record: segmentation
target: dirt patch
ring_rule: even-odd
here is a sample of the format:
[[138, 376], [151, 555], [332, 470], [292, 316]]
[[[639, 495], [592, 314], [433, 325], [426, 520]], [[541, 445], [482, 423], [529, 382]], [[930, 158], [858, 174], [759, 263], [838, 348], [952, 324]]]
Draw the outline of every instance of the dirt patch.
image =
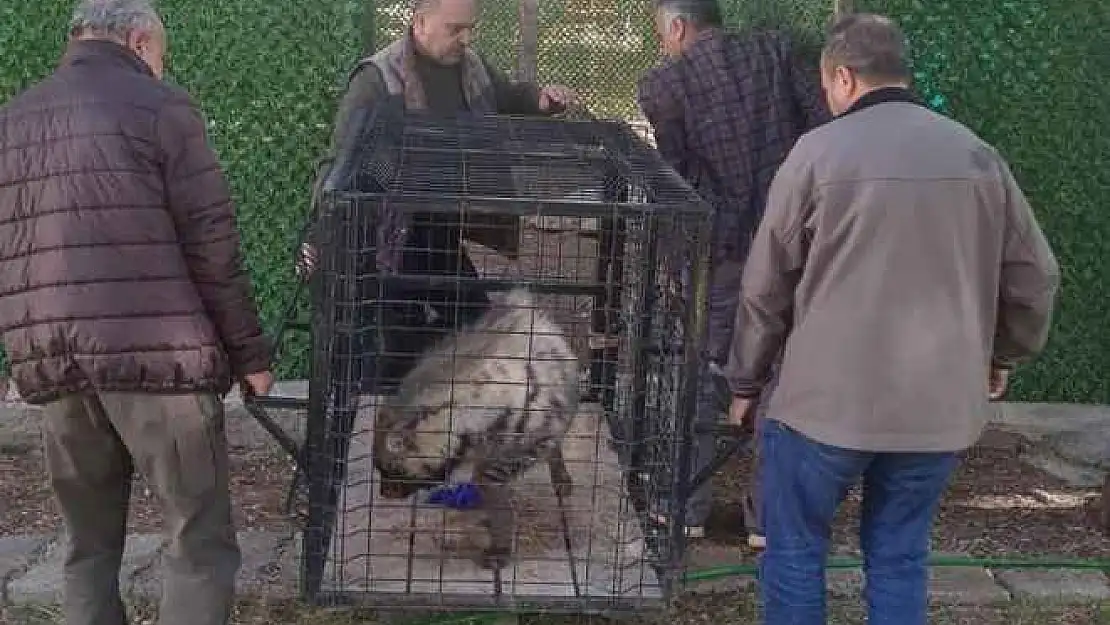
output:
[[[520, 620], [523, 625], [722, 625], [744, 625], [760, 622], [756, 598], [748, 592], [695, 599], [687, 598], [679, 600], [673, 608], [657, 614], [617, 620], [600, 617], [526, 616]], [[1017, 603], [1005, 606], [931, 606], [929, 623], [938, 625], [1110, 625], [1110, 605], [1088, 605], [1061, 606], [1048, 604], [1026, 604]], [[335, 610], [306, 608], [289, 602], [254, 603], [244, 601], [235, 606], [230, 625], [260, 625], [274, 623], [284, 623], [301, 625], [369, 625], [403, 622], [421, 622], [419, 617], [385, 619], [371, 610], [339, 609]], [[850, 601], [831, 599], [828, 608], [828, 625], [853, 625], [864, 622], [864, 614], [858, 605]], [[157, 612], [151, 605], [135, 607], [132, 621], [136, 623], [152, 622]], [[18, 622], [52, 624], [62, 622], [58, 620], [22, 620]], [[456, 617], [442, 622], [467, 623], [472, 621]], [[491, 622], [475, 618], [474, 623]]]
[[[990, 430], [976, 447], [969, 450], [944, 499], [933, 532], [932, 548], [936, 552], [956, 553], [979, 557], [1023, 558], [1045, 556], [1089, 558], [1104, 557], [1110, 550], [1110, 539], [1090, 525], [1088, 516], [1095, 490], [1070, 486], [1063, 481], [1022, 461], [1018, 452], [1029, 444], [1021, 438]], [[740, 544], [745, 540], [739, 494], [748, 482], [749, 468], [747, 461], [733, 460], [719, 473], [716, 491], [716, 506], [707, 528], [710, 540], [730, 544]], [[833, 538], [837, 553], [856, 553], [859, 547], [858, 532], [860, 493], [858, 488], [851, 492], [836, 521]]]
[[[47, 534], [59, 531], [63, 525], [49, 485], [41, 450], [36, 448], [15, 449], [0, 449], [0, 536], [23, 534]], [[234, 519], [238, 529], [248, 530], [283, 529], [289, 521], [282, 508], [292, 473], [292, 465], [278, 453], [267, 450], [240, 450], [232, 450], [231, 465], [231, 486]], [[129, 532], [160, 532], [162, 528], [161, 508], [141, 478], [135, 479], [131, 501], [128, 528]]]

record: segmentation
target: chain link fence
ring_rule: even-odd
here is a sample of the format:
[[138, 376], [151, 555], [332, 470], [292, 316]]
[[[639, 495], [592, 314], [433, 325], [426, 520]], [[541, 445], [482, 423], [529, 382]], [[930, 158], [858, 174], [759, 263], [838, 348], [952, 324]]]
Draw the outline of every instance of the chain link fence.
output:
[[[658, 42], [653, 31], [651, 3], [645, 0], [587, 0], [537, 1], [534, 17], [528, 15], [527, 6], [534, 4], [526, 0], [522, 2], [483, 2], [475, 46], [498, 68], [511, 73], [517, 69], [522, 40], [520, 23], [535, 25], [536, 37], [535, 72], [540, 84], [563, 84], [575, 89], [589, 108], [598, 116], [636, 119], [635, 88], [638, 78], [659, 59]], [[724, 5], [727, 23], [788, 28], [815, 56], [821, 30], [832, 11], [832, 0], [725, 0]], [[402, 35], [411, 14], [411, 0], [372, 0], [367, 4], [368, 46], [376, 50]]]
[[[1060, 309], [1048, 352], [1015, 380], [1014, 396], [1023, 400], [1110, 403], [1110, 386], [1104, 382], [1110, 363], [1110, 327], [1101, 321], [1110, 313], [1110, 276], [1098, 269], [1110, 252], [1110, 223], [1100, 206], [1110, 192], [1110, 166], [1095, 167], [1110, 155], [1110, 136], [1099, 121], [1110, 118], [1110, 87], [1098, 77], [1105, 75], [1110, 4], [1097, 0], [1051, 3], [1035, 0], [924, 3], [919, 0], [859, 0], [852, 3], [829, 0], [721, 0], [728, 27], [770, 27], [789, 31], [808, 60], [817, 61], [824, 30], [837, 8], [879, 12], [897, 19], [910, 38], [917, 88], [931, 108], [962, 121], [1005, 154], [1033, 202], [1065, 269]], [[564, 84], [578, 90], [586, 105], [598, 116], [627, 119], [648, 133], [635, 104], [636, 81], [659, 57], [649, 0], [525, 0], [484, 3], [476, 45], [499, 69], [516, 71], [521, 43], [522, 6], [535, 5], [535, 17], [522, 23], [535, 23], [535, 72], [540, 84]], [[409, 0], [369, 0], [365, 7], [366, 43], [376, 50], [402, 34], [409, 15]]]

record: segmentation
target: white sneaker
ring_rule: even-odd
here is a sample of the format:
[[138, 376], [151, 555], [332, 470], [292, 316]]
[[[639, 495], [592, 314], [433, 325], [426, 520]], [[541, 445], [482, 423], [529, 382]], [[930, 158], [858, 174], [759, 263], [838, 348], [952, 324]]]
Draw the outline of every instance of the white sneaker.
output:
[[758, 534], [750, 533], [748, 536], [747, 541], [750, 548], [761, 551], [766, 549], [766, 537]]
[[[705, 530], [704, 526], [698, 525], [686, 525], [684, 533], [687, 538], [700, 539], [705, 537]], [[669, 517], [661, 513], [657, 513], [651, 516], [652, 521], [658, 525], [665, 527], [669, 526]]]

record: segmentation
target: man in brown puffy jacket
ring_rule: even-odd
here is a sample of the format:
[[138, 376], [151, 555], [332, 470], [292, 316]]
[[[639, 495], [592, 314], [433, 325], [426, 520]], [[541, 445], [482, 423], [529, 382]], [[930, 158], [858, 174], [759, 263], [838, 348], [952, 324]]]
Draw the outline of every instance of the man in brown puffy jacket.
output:
[[163, 505], [167, 538], [160, 623], [202, 625], [227, 623], [240, 556], [232, 523], [222, 397], [237, 380], [245, 392], [267, 393], [271, 384], [269, 346], [261, 330], [247, 274], [242, 267], [240, 245], [227, 183], [207, 142], [205, 124], [188, 95], [160, 81], [165, 38], [162, 22], [147, 0], [82, 0], [75, 11], [70, 43], [54, 74], [11, 100], [0, 112], [0, 327], [17, 388], [29, 403], [43, 405], [45, 450], [50, 479], [67, 528], [65, 611], [69, 625], [120, 625], [127, 623], [117, 581], [122, 557], [132, 472], [138, 469]]

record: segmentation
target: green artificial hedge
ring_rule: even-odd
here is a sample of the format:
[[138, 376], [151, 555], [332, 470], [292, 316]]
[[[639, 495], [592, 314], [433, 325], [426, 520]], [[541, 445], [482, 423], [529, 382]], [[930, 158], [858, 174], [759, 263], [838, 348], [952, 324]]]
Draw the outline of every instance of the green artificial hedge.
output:
[[[1006, 154], [1033, 202], [1064, 268], [1063, 287], [1057, 320], [1047, 354], [1020, 374], [1015, 386], [1017, 399], [1110, 403], [1110, 330], [1107, 325], [1110, 219], [1101, 208], [1110, 191], [1110, 134], [1101, 127], [1110, 119], [1109, 4], [1098, 0], [1010, 0], [986, 2], [899, 0], [869, 0], [856, 6], [894, 16], [905, 26], [914, 47], [918, 85], [934, 107], [966, 123]], [[325, 148], [336, 103], [347, 71], [367, 38], [380, 47], [401, 31], [404, 0], [380, 0], [365, 20], [362, 0], [320, 0], [300, 3], [257, 0], [161, 0], [171, 35], [170, 78], [193, 92], [210, 123], [211, 137], [231, 181], [250, 268], [268, 329], [275, 327], [293, 289], [292, 251], [307, 210], [313, 163]], [[540, 3], [540, 81], [565, 83], [581, 91], [598, 114], [632, 116], [635, 81], [658, 57], [645, 2], [637, 0], [555, 0]], [[49, 73], [61, 52], [70, 0], [7, 3], [0, 11], [0, 102]], [[819, 46], [831, 0], [723, 0], [730, 25], [773, 25], [789, 28], [808, 50]], [[477, 44], [500, 67], [511, 70], [516, 37], [516, 2], [487, 3]], [[287, 345], [278, 373], [284, 377], [304, 375], [303, 339]], [[360, 30], [362, 24], [373, 25], [366, 38]]]
[[[270, 2], [261, 0], [164, 0], [158, 3], [171, 37], [167, 71], [169, 80], [184, 86], [194, 95], [208, 121], [211, 139], [227, 172], [236, 204], [247, 260], [267, 328], [275, 328], [294, 285], [292, 251], [307, 212], [314, 162], [326, 148], [338, 94], [360, 47], [359, 19], [362, 5], [356, 0], [315, 0], [311, 2]], [[0, 103], [49, 73], [62, 52], [69, 13], [74, 3], [69, 0], [39, 0], [6, 4], [0, 11]], [[304, 337], [284, 346], [290, 357], [282, 359], [277, 373], [284, 377], [304, 375]]]
[[1110, 403], [1110, 275], [1110, 133], [1106, 129], [1110, 112], [1110, 4], [1103, 0], [1008, 0], [991, 2], [900, 0], [857, 1], [857, 9], [879, 12], [897, 19], [906, 31], [913, 48], [917, 83], [932, 104], [966, 124], [1003, 153], [1030, 199], [1062, 266], [1062, 282], [1055, 322], [1046, 354], [1022, 370], [1012, 387], [1018, 400]]

